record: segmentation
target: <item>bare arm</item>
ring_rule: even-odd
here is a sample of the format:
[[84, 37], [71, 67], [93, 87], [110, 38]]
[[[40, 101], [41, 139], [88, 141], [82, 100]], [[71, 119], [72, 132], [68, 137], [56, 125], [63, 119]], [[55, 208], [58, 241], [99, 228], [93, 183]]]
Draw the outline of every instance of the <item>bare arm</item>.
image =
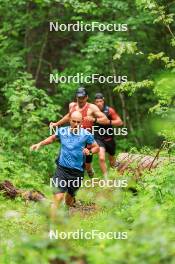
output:
[[70, 116], [68, 112], [63, 118], [58, 121], [54, 123], [55, 122], [51, 122], [49, 126], [54, 127], [63, 125], [69, 122], [69, 120]]
[[120, 117], [113, 108], [110, 108], [110, 113], [111, 119], [110, 124], [115, 126], [119, 126], [123, 125], [123, 122]]
[[91, 106], [92, 116], [88, 116], [84, 119], [88, 119], [90, 121], [96, 122], [100, 124], [109, 124], [109, 121], [105, 114], [101, 112], [97, 106], [93, 104], [91, 104]]
[[70, 117], [70, 111], [73, 106], [75, 103], [73, 102], [69, 104], [69, 113], [66, 114], [63, 118], [58, 121], [54, 123], [55, 122], [51, 122], [49, 126], [56, 127], [57, 126], [61, 126], [67, 123], [69, 123]]
[[30, 149], [31, 150], [37, 150], [42, 146], [50, 144], [54, 141], [56, 140], [56, 135], [53, 135], [40, 142], [31, 146]]
[[98, 153], [100, 149], [98, 144], [96, 142], [92, 144], [91, 144], [90, 148], [91, 146], [91, 149], [92, 154]]
[[118, 126], [122, 126], [123, 125], [123, 121], [121, 120], [119, 116], [118, 117], [118, 118], [114, 120], [111, 120], [111, 125]]
[[56, 122], [55, 123], [51, 122], [50, 125], [50, 126], [54, 127], [63, 125], [69, 122], [69, 118], [70, 116], [68, 112], [63, 118]]
[[98, 144], [95, 142], [92, 144], [88, 144], [86, 149], [85, 147], [83, 151], [85, 155], [89, 155], [91, 150], [92, 155], [93, 154], [94, 154], [98, 153], [100, 149]]

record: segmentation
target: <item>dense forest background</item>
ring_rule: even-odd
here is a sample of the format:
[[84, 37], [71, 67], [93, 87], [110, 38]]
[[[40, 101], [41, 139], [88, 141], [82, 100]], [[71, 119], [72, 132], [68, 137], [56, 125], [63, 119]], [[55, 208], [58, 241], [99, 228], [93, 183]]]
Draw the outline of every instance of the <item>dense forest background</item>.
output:
[[[7, 107], [18, 107], [18, 111], [33, 113], [37, 106], [31, 104], [30, 91], [22, 91], [16, 102], [12, 99], [17, 95], [16, 87], [18, 82], [28, 84], [33, 92], [29, 79], [33, 81], [33, 85], [49, 97], [56, 108], [57, 115], [50, 115], [49, 109], [44, 121], [57, 119], [67, 111], [69, 102], [74, 99], [74, 91], [80, 85], [73, 83], [49, 83], [49, 76], [52, 72], [67, 76], [74, 75], [79, 72], [85, 75], [96, 73], [106, 76], [111, 75], [128, 76], [128, 85], [119, 90], [113, 91], [116, 85], [107, 83], [83, 84], [88, 89], [90, 100], [93, 100], [94, 93], [100, 91], [104, 93], [107, 103], [115, 107], [122, 117], [129, 131], [129, 141], [122, 142], [121, 146], [127, 149], [133, 141], [138, 147], [146, 145], [158, 146], [160, 142], [151, 128], [149, 120], [150, 116], [149, 109], [157, 104], [159, 99], [153, 88], [155, 80], [165, 68], [172, 71], [174, 64], [173, 58], [174, 46], [174, 25], [173, 20], [174, 8], [174, 1], [140, 1], [111, 1], [105, 0], [101, 1], [1, 1], [1, 29], [0, 33], [1, 41], [1, 77], [0, 81], [1, 89], [1, 116], [7, 116]], [[97, 32], [49, 31], [49, 21], [61, 24], [75, 23], [79, 21], [89, 23], [93, 22], [127, 24], [129, 29], [124, 32]], [[134, 88], [134, 94], [128, 95]], [[11, 95], [9, 87], [13, 87]], [[9, 99], [9, 95], [14, 96]]]
[[[174, 109], [175, 89], [175, 25], [174, 21], [175, 7], [175, 1], [157, 0], [95, 0], [91, 1], [81, 0], [0, 0], [0, 174], [1, 180], [10, 179], [17, 187], [27, 189], [34, 188], [40, 190], [51, 198], [51, 191], [48, 186], [49, 179], [53, 174], [55, 166], [54, 162], [58, 146], [54, 145], [44, 148], [38, 153], [29, 153], [29, 146], [48, 136], [49, 132], [48, 126], [51, 121], [56, 121], [67, 112], [69, 102], [75, 99], [75, 91], [81, 84], [87, 88], [91, 103], [96, 92], [104, 92], [107, 104], [114, 107], [121, 116], [128, 131], [128, 136], [118, 138], [117, 152], [138, 152], [155, 155], [157, 150], [165, 140], [171, 143], [172, 156], [174, 147], [175, 133], [175, 113]], [[115, 229], [122, 228], [131, 233], [128, 242], [103, 242], [96, 241], [85, 244], [76, 242], [70, 243], [51, 242], [43, 236], [48, 230], [48, 205], [43, 206], [30, 204], [28, 206], [19, 198], [14, 201], [8, 201], [0, 195], [1, 217], [1, 254], [2, 248], [4, 254], [0, 259], [2, 263], [72, 263], [72, 256], [79, 256], [74, 259], [75, 263], [85, 258], [88, 262], [83, 263], [129, 263], [163, 263], [173, 263], [174, 252], [173, 247], [174, 207], [173, 203], [174, 195], [174, 165], [171, 164], [154, 172], [143, 175], [143, 180], [136, 186], [141, 193], [135, 198], [129, 193], [118, 193], [113, 191], [111, 196], [100, 190], [92, 191], [86, 194], [80, 191], [81, 196], [87, 202], [95, 200], [103, 209], [89, 219], [76, 216], [70, 221], [70, 227], [67, 226], [67, 216], [63, 210], [60, 216], [66, 221], [58, 222], [64, 228], [77, 227], [81, 222], [81, 227], [86, 229], [93, 226], [105, 229], [110, 226]], [[124, 32], [85, 32], [77, 32], [69, 31], [59, 32], [49, 31], [49, 21], [61, 24], [75, 23], [80, 20], [87, 24], [95, 21], [100, 23], [127, 24], [128, 30]], [[88, 75], [96, 73], [106, 76], [111, 75], [128, 76], [128, 82], [120, 84], [96, 83], [92, 84], [58, 83], [49, 83], [49, 74], [70, 75], [75, 75], [79, 72]], [[98, 177], [101, 176], [96, 158], [95, 165]], [[91, 246], [88, 252], [84, 248]], [[113, 252], [121, 252], [114, 256]], [[133, 178], [128, 173], [126, 177]], [[13, 254], [10, 258], [9, 251]], [[165, 150], [164, 155], [168, 155]]]

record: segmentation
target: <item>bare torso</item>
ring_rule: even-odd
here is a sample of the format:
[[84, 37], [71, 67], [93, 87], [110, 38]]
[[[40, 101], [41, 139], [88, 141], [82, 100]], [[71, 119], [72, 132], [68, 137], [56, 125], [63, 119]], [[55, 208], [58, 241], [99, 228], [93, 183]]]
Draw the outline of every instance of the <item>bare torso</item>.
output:
[[[72, 102], [71, 104], [70, 102], [69, 109], [70, 114], [72, 111], [78, 111], [82, 113], [82, 112], [87, 106], [87, 113], [86, 111], [87, 115], [88, 116], [95, 117], [95, 113], [96, 111], [99, 112], [99, 109], [93, 104], [89, 103], [86, 103], [83, 107], [80, 108], [78, 104], [74, 102]], [[88, 104], [88, 108], [87, 105], [87, 104]]]

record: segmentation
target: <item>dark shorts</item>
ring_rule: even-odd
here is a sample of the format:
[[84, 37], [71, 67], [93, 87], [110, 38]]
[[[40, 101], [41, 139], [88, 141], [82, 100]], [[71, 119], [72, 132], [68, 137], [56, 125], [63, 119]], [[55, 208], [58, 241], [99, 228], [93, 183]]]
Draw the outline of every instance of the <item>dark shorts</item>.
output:
[[116, 144], [114, 138], [95, 138], [96, 141], [100, 148], [101, 147], [105, 148], [106, 151], [109, 155], [114, 156], [115, 154], [116, 148]]
[[76, 169], [67, 168], [59, 165], [57, 165], [57, 168], [54, 176], [52, 179], [52, 186], [54, 189], [54, 194], [61, 193], [68, 193], [72, 196], [75, 196], [75, 194], [80, 187], [84, 176], [84, 172]]

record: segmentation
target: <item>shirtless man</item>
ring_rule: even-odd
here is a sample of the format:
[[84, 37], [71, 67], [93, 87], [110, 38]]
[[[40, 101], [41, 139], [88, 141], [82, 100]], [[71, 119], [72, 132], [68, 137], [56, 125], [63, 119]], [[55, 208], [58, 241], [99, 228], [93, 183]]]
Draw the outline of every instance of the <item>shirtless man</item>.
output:
[[[88, 95], [86, 89], [82, 87], [79, 87], [76, 93], [76, 96], [77, 102], [71, 102], [69, 105], [69, 113], [66, 114], [62, 119], [55, 123], [51, 122], [50, 125], [52, 127], [58, 127], [63, 125], [69, 122], [70, 116], [74, 111], [79, 111], [82, 115], [83, 118], [82, 123], [82, 127], [90, 132], [91, 132], [93, 124], [95, 123], [104, 124], [109, 124], [109, 121], [105, 114], [101, 112], [99, 108], [94, 104], [88, 103]], [[92, 155], [90, 156], [86, 156], [85, 167], [90, 178], [94, 175], [94, 172], [91, 165], [92, 161]]]

